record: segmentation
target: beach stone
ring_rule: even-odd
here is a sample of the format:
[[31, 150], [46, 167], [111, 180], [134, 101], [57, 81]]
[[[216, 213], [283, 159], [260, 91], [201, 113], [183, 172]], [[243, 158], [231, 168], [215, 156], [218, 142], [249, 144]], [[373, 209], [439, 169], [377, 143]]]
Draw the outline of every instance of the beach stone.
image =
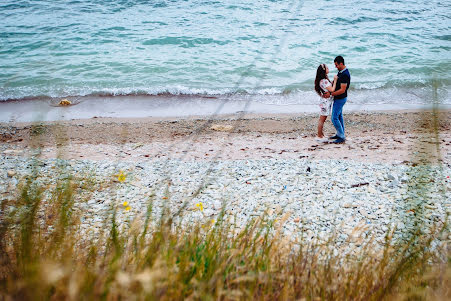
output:
[[377, 215], [380, 215], [385, 213], [386, 211], [386, 210], [382, 208], [378, 210], [374, 213]]
[[213, 215], [215, 214], [214, 210], [210, 209], [205, 209], [203, 212], [205, 216], [209, 216], [208, 217]]
[[400, 182], [404, 184], [408, 182], [409, 178], [405, 175], [401, 177]]
[[400, 183], [396, 180], [394, 180], [387, 186], [390, 188], [396, 188], [399, 184]]
[[214, 200], [212, 203], [213, 209], [218, 210], [220, 210], [222, 206], [222, 203], [218, 200]]
[[405, 224], [401, 222], [397, 224], [397, 228], [398, 230], [402, 230], [405, 229]]
[[376, 194], [377, 192], [377, 190], [372, 186], [368, 186], [367, 191], [368, 189], [368, 192], [372, 194]]
[[368, 215], [367, 211], [365, 209], [361, 208], [360, 210], [359, 208], [359, 212], [362, 216], [367, 217]]
[[10, 178], [14, 177], [17, 173], [15, 170], [8, 170], [7, 172], [7, 176]]
[[398, 181], [398, 177], [397, 176], [392, 174], [388, 174], [387, 177], [389, 180], [394, 181]]
[[7, 154], [17, 155], [22, 154], [23, 151], [21, 150], [8, 149], [4, 151], [3, 152], [3, 153], [9, 155]]

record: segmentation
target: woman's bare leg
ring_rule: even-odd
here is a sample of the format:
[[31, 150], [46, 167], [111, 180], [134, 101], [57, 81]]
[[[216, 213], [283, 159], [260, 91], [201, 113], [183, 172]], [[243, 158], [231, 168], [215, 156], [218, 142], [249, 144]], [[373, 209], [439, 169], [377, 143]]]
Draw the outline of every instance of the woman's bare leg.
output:
[[320, 116], [318, 124], [318, 134], [317, 134], [319, 138], [323, 138], [324, 137], [323, 130], [323, 126], [327, 118], [327, 116]]

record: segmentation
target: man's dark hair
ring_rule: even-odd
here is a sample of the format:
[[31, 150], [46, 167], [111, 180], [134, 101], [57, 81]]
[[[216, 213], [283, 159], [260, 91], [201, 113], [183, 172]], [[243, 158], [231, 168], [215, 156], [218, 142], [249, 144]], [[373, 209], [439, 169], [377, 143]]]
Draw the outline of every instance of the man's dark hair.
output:
[[335, 62], [338, 64], [342, 63], [343, 65], [345, 64], [344, 59], [342, 56], [338, 56], [334, 59], [334, 63]]

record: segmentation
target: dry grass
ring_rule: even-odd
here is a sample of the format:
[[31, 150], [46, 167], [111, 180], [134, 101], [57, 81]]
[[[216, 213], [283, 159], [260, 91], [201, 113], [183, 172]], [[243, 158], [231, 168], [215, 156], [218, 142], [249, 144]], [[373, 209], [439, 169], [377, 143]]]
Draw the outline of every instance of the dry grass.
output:
[[183, 299], [222, 300], [381, 300], [385, 299], [406, 300], [440, 300], [450, 297], [449, 284], [450, 262], [444, 263], [431, 248], [432, 241], [446, 229], [446, 225], [441, 225], [426, 236], [420, 231], [413, 233], [409, 241], [396, 244], [388, 234], [385, 248], [381, 251], [374, 250], [371, 240], [364, 245], [356, 256], [334, 252], [335, 244], [333, 238], [326, 244], [310, 242], [293, 243], [278, 235], [280, 224], [265, 216], [250, 221], [242, 230], [236, 231], [236, 226], [220, 218], [213, 225], [210, 221], [194, 225], [188, 229], [175, 223], [167, 211], [156, 221], [152, 221], [152, 208], [150, 199], [146, 218], [133, 220], [126, 231], [120, 232], [114, 213], [109, 228], [99, 240], [90, 240], [80, 234], [77, 217], [73, 215], [74, 193], [72, 177], [60, 182], [51, 191], [51, 205], [44, 210], [54, 217], [43, 224], [36, 215], [41, 208], [44, 189], [34, 177], [30, 177], [22, 184], [13, 212], [6, 212], [7, 202], [2, 202], [0, 233], [0, 300], [41, 300], [45, 299], [94, 300], [145, 299], [179, 300]]

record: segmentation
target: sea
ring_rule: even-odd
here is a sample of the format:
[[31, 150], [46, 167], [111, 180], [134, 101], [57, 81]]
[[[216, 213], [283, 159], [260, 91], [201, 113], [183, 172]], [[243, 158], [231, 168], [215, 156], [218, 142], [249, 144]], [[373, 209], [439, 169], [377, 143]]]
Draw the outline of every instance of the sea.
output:
[[200, 98], [213, 102], [217, 99], [249, 100], [274, 105], [313, 104], [319, 102], [312, 86], [318, 64], [324, 63], [329, 66], [331, 79], [336, 72], [333, 61], [338, 54], [343, 56], [352, 78], [348, 101], [355, 104], [451, 104], [451, 1], [423, 0], [333, 1], [325, 0], [297, 1], [285, 0], [235, 0], [215, 1], [193, 0], [115, 0], [50, 0], [35, 0], [23, 1], [1, 0], [0, 8], [0, 101], [69, 98], [78, 99], [111, 96], [147, 96], [146, 101], [152, 102], [153, 96], [172, 96], [185, 99]]

